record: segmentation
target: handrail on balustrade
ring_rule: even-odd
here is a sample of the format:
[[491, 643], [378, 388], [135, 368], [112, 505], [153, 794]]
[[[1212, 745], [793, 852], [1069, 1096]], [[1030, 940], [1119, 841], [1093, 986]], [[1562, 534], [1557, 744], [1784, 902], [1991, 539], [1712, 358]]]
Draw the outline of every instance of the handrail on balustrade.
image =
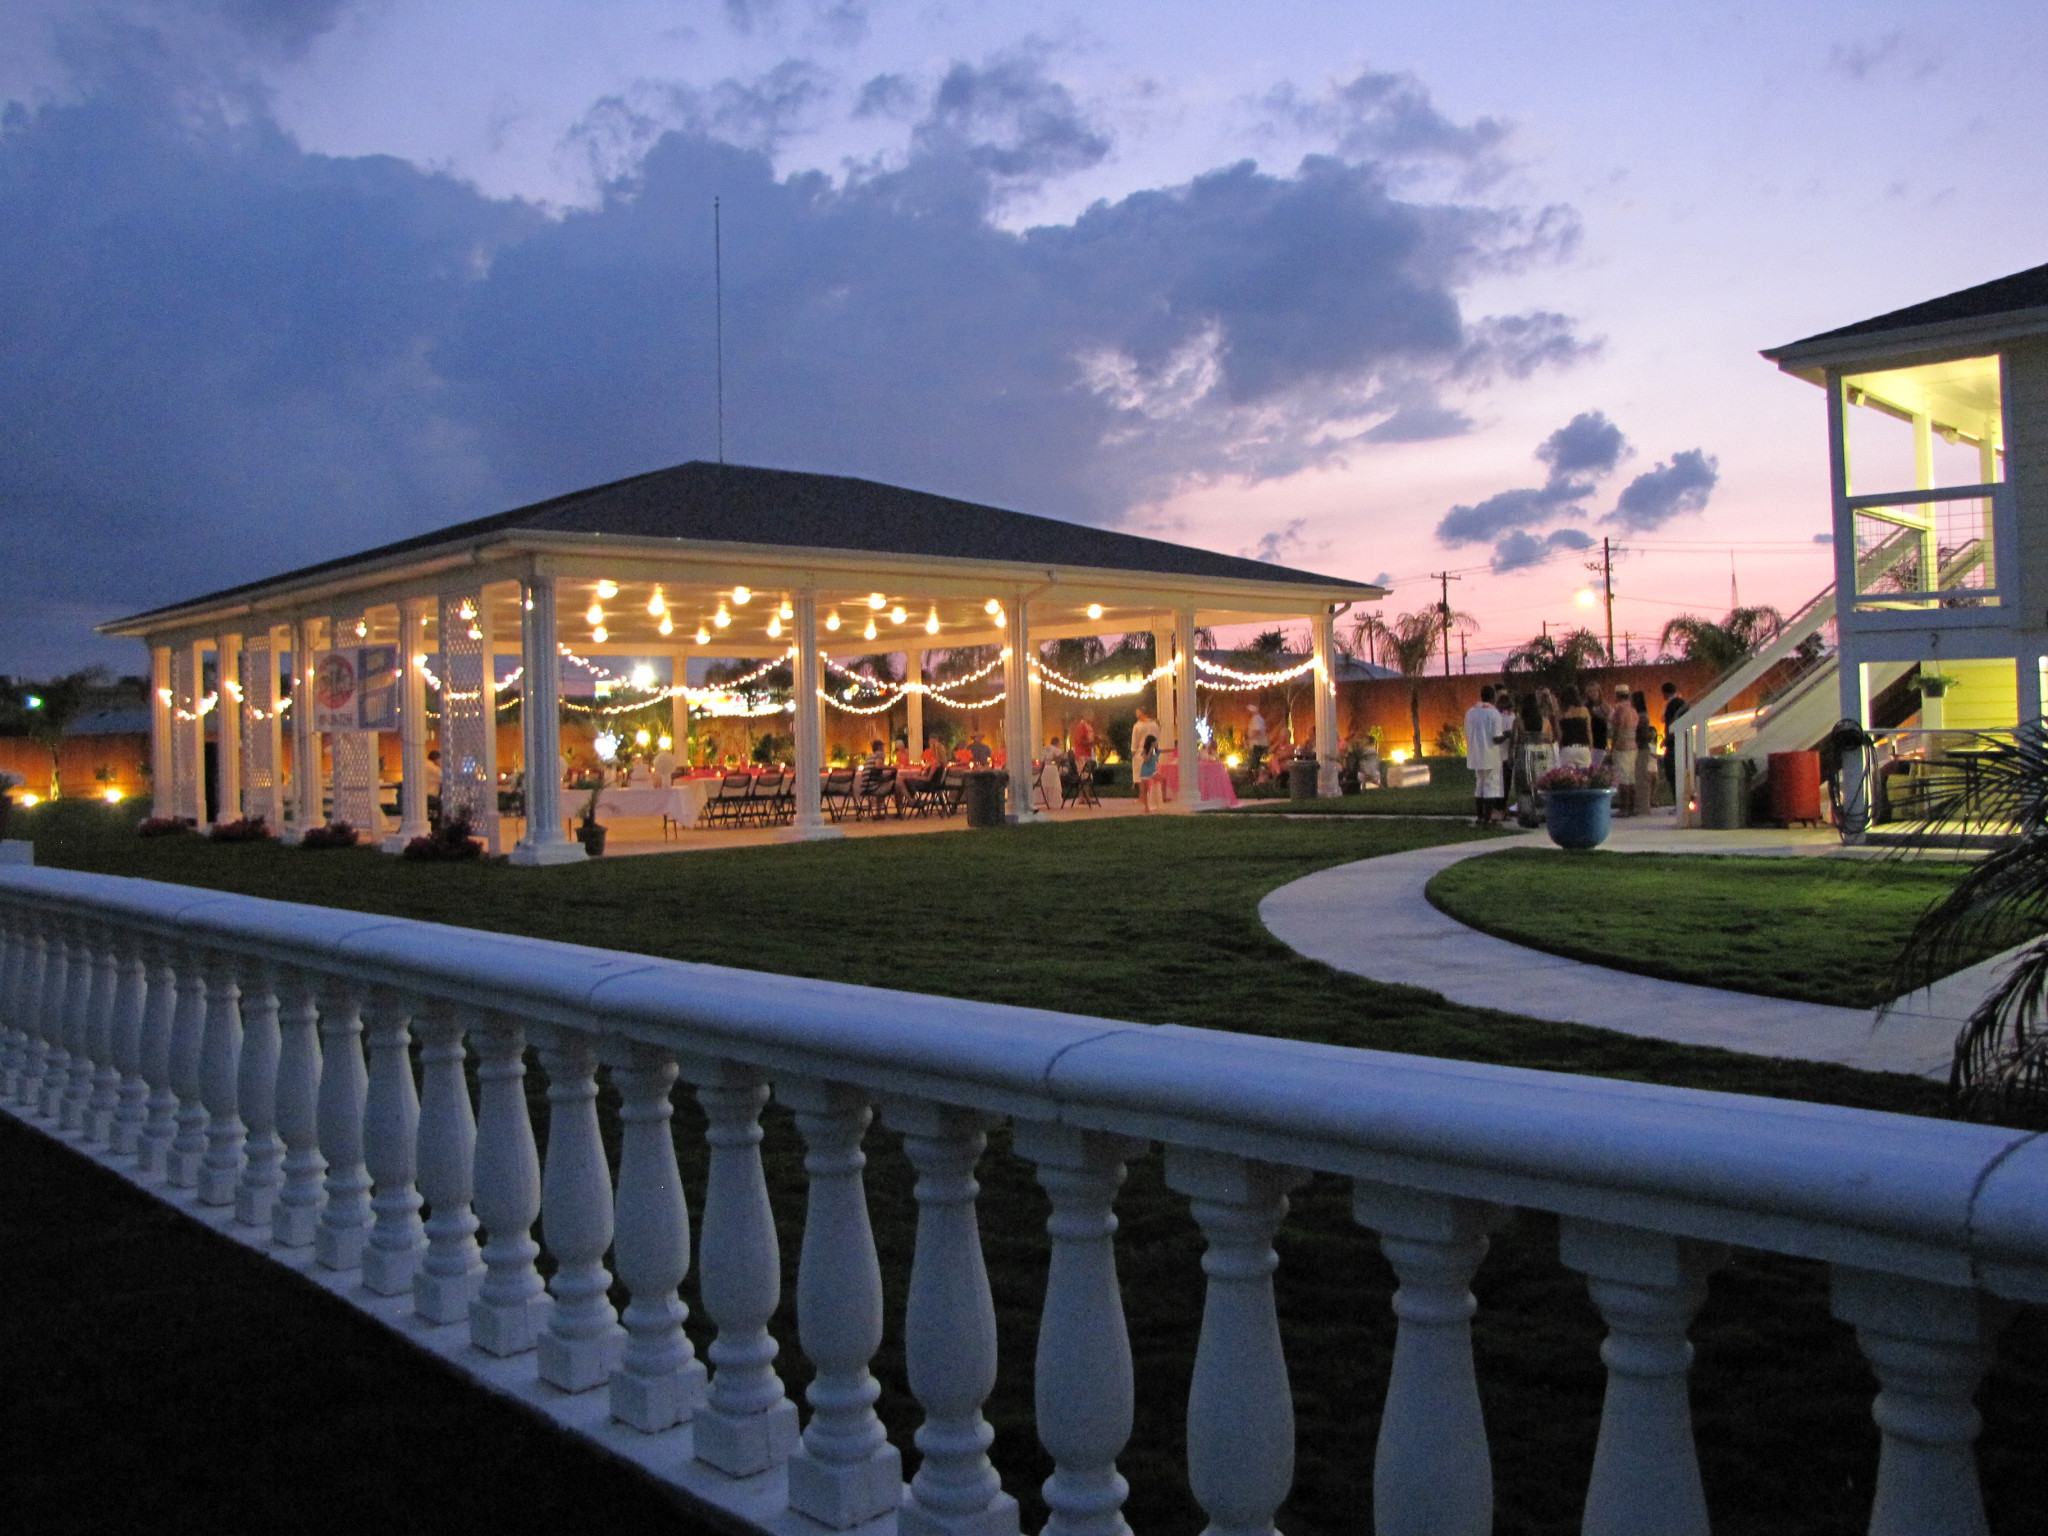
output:
[[[134, 1142], [143, 1103], [200, 1202], [233, 1200], [238, 1169], [261, 1172], [278, 1230], [387, 1295], [414, 1286], [416, 1311], [436, 1325], [468, 1318], [473, 1346], [501, 1356], [534, 1350], [540, 1378], [571, 1394], [610, 1384], [613, 1416], [647, 1432], [689, 1421], [697, 1460], [736, 1487], [786, 1462], [790, 1506], [842, 1530], [894, 1511], [901, 1536], [1015, 1533], [1015, 1511], [989, 1467], [979, 1406], [995, 1380], [993, 1317], [973, 1224], [957, 1220], [990, 1117], [1008, 1117], [1053, 1201], [1056, 1244], [1038, 1357], [1040, 1432], [1056, 1463], [1045, 1494], [1062, 1532], [1100, 1516], [1129, 1423], [1130, 1364], [1107, 1234], [1124, 1159], [1163, 1143], [1169, 1184], [1189, 1196], [1213, 1254], [1189, 1411], [1189, 1479], [1199, 1502], [1266, 1530], [1291, 1476], [1291, 1436], [1244, 1436], [1245, 1415], [1286, 1415], [1287, 1387], [1268, 1275], [1286, 1190], [1310, 1169], [1351, 1178], [1356, 1219], [1377, 1232], [1430, 1343], [1396, 1349], [1374, 1494], [1380, 1529], [1490, 1529], [1487, 1453], [1465, 1335], [1442, 1330], [1465, 1307], [1489, 1226], [1513, 1206], [1561, 1215], [1565, 1263], [1586, 1273], [1608, 1324], [1681, 1342], [1716, 1254], [1731, 1244], [1832, 1263], [1837, 1314], [1853, 1322], [1886, 1391], [1909, 1389], [1968, 1427], [1934, 1450], [1885, 1430], [1879, 1485], [1902, 1526], [1975, 1496], [1968, 1401], [1990, 1355], [1979, 1300], [2048, 1302], [2048, 1143], [2027, 1132], [1878, 1112], [1130, 1022], [736, 970], [102, 875], [0, 868], [0, 1104], [35, 1102], [92, 1143]], [[901, 1131], [932, 1221], [921, 1220], [905, 1330], [911, 1382], [935, 1428], [909, 1488], [870, 1408], [881, 1294], [856, 1155], [872, 1102]], [[796, 1110], [812, 1170], [798, 1311], [803, 1346], [819, 1370], [804, 1433], [771, 1365], [777, 1265], [756, 1121], [770, 1086]], [[1699, 1481], [1666, 1465], [1690, 1440], [1679, 1393], [1600, 1431], [1586, 1529], [1630, 1531]], [[678, 1073], [697, 1087], [712, 1129], [701, 1293], [719, 1333], [709, 1385], [680, 1331], [675, 1292], [688, 1261], [688, 1220], [668, 1138], [668, 1092]], [[540, 1047], [553, 1107], [544, 1181], [519, 1084], [524, 1042]], [[625, 1101], [616, 1197], [597, 1132], [594, 1073], [605, 1061]], [[556, 1276], [544, 1297], [526, 1235], [543, 1208]], [[620, 1319], [605, 1298], [616, 1222], [616, 1275], [637, 1301]], [[470, 1131], [464, 1036], [479, 1057], [480, 1119]], [[415, 1098], [408, 1020], [419, 1021], [422, 1085]], [[306, 1207], [325, 1169], [324, 1207]]]

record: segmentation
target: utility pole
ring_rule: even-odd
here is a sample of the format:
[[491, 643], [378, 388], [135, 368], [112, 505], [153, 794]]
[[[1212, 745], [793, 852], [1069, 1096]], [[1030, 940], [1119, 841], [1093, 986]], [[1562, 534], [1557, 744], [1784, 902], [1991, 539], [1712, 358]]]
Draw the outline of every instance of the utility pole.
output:
[[1461, 580], [1462, 577], [1447, 572], [1431, 573], [1432, 579], [1439, 579], [1441, 594], [1439, 607], [1444, 649], [1444, 676], [1452, 676], [1450, 650], [1450, 636], [1452, 624], [1452, 612], [1448, 600], [1448, 584], [1450, 580]]
[[1610, 539], [1603, 536], [1602, 547], [1603, 580], [1606, 623], [1607, 649], [1610, 665], [1615, 661], [1615, 649], [1612, 571], [1612, 552]]

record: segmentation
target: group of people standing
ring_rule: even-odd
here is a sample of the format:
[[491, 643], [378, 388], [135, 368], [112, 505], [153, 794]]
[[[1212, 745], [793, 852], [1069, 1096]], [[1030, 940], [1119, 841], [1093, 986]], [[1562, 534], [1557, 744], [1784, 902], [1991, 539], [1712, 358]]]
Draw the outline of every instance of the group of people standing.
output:
[[1627, 816], [1645, 813], [1658, 805], [1658, 778], [1672, 782], [1671, 727], [1688, 709], [1674, 682], [1661, 685], [1663, 731], [1661, 736], [1645, 691], [1615, 684], [1610, 702], [1603, 702], [1597, 687], [1533, 688], [1515, 696], [1504, 686], [1484, 685], [1479, 701], [1464, 717], [1468, 767], [1475, 773], [1476, 824], [1490, 826], [1514, 798], [1518, 819], [1532, 826], [1537, 818], [1536, 787], [1545, 774], [1559, 767], [1602, 772], [1615, 792], [1615, 814]]

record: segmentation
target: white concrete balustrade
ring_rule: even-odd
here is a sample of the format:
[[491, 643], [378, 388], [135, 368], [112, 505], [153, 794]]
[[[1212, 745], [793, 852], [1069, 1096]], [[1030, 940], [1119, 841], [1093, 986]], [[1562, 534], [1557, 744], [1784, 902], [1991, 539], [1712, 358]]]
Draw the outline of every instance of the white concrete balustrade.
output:
[[[1379, 1536], [1480, 1536], [1494, 1525], [1491, 1460], [1472, 1352], [1473, 1284], [1493, 1233], [1520, 1208], [1559, 1215], [1562, 1263], [1583, 1275], [1606, 1328], [1607, 1390], [1583, 1519], [1588, 1536], [1699, 1536], [1709, 1530], [1688, 1406], [1689, 1326], [1733, 1246], [1822, 1260], [1874, 1374], [1881, 1454], [1869, 1530], [1883, 1536], [1967, 1536], [1987, 1530], [1975, 1473], [1976, 1390], [2014, 1306], [2048, 1300], [2048, 1144], [2027, 1134], [1979, 1126], [1093, 1019], [739, 972], [65, 871], [0, 869], [0, 1106], [330, 1285], [498, 1388], [514, 1391], [762, 1530], [897, 1529], [909, 1536], [1015, 1536], [1020, 1523], [982, 1411], [1002, 1368], [980, 1235], [976, 1174], [990, 1128], [1005, 1121], [1049, 1197], [1052, 1252], [1035, 1359], [1038, 1432], [1055, 1470], [1043, 1486], [1052, 1536], [1128, 1536], [1118, 1459], [1133, 1426], [1133, 1373], [1117, 1278], [1115, 1202], [1129, 1163], [1160, 1150], [1205, 1239], [1206, 1294], [1187, 1409], [1187, 1480], [1217, 1536], [1267, 1536], [1292, 1482], [1295, 1429], [1272, 1280], [1290, 1192], [1316, 1171], [1350, 1179], [1355, 1219], [1376, 1235], [1395, 1273], [1396, 1342], [1387, 1381], [1358, 1381], [1360, 1397], [1384, 1395], [1371, 1516]], [[867, 1205], [864, 1140], [877, 1119], [902, 1136], [915, 1176], [916, 1240], [904, 1315], [889, 1318]], [[774, 1336], [782, 1270], [759, 1121], [772, 1093], [794, 1113], [807, 1173], [793, 1339]], [[877, 1415], [872, 1360], [890, 1328], [900, 1330], [922, 1459], [910, 1483]], [[677, 1093], [694, 1093], [707, 1121], [707, 1182], [689, 1191], [679, 1175], [671, 1119]], [[622, 1102], [617, 1169], [600, 1140], [597, 1094], [607, 1073]], [[679, 1289], [694, 1266], [712, 1344], [696, 1358]], [[777, 1366], [792, 1347], [815, 1367], [802, 1418]], [[528, 1050], [546, 1077], [545, 1149], [528, 1114]], [[554, 1262], [543, 1286], [537, 1223]]]

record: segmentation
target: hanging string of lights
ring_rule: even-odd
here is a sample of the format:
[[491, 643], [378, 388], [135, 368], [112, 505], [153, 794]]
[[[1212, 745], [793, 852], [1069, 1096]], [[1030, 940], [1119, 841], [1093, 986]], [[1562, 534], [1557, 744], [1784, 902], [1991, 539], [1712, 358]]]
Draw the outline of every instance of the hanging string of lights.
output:
[[1200, 686], [1222, 691], [1250, 691], [1272, 687], [1299, 677], [1317, 668], [1317, 661], [1312, 657], [1287, 670], [1269, 673], [1248, 673], [1225, 667], [1195, 656], [1194, 667], [1206, 676], [1196, 679]]

